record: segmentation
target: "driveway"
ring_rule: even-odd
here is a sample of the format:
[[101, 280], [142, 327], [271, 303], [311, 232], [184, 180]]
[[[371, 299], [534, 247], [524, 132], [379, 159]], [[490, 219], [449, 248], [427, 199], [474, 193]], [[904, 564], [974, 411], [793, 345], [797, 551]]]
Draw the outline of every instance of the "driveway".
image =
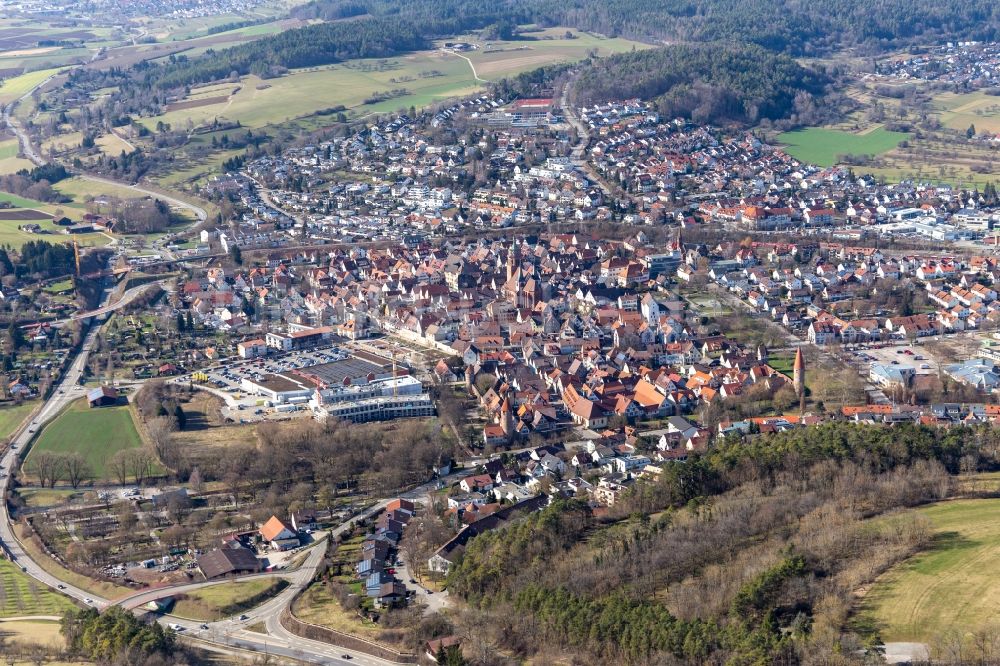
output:
[[407, 590], [415, 592], [415, 602], [426, 606], [425, 614], [431, 614], [450, 607], [451, 603], [447, 590], [440, 592], [433, 592], [419, 584], [409, 582], [414, 578], [409, 571], [406, 562], [400, 562], [395, 567], [396, 573], [396, 577], [403, 582]]

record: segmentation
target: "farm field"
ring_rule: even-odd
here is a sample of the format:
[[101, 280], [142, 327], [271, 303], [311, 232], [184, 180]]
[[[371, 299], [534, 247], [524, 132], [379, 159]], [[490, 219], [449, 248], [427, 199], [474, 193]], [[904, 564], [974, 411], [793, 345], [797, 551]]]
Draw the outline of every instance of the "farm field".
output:
[[906, 133], [889, 131], [882, 128], [878, 128], [859, 134], [824, 128], [809, 128], [783, 133], [777, 136], [777, 141], [785, 146], [785, 151], [800, 160], [826, 167], [835, 165], [839, 155], [880, 155], [896, 148], [899, 143], [910, 136]]
[[[196, 125], [217, 118], [240, 121], [244, 126], [256, 128], [292, 120], [325, 108], [342, 105], [359, 114], [390, 111], [411, 105], [421, 107], [453, 96], [475, 92], [480, 86], [468, 62], [458, 55], [440, 51], [426, 51], [392, 58], [355, 60], [327, 66], [297, 70], [283, 77], [264, 81], [254, 76], [243, 77], [239, 92], [215, 103], [174, 110], [140, 121], [152, 130], [159, 121], [181, 127], [189, 120]], [[640, 43], [622, 39], [607, 39], [581, 33], [576, 39], [541, 39], [564, 34], [565, 30], [553, 29], [538, 33], [538, 40], [492, 42], [490, 51], [484, 49], [466, 54], [475, 64], [480, 78], [498, 78], [548, 64], [583, 59], [592, 49], [603, 55], [643, 47]], [[194, 89], [184, 102], [226, 95], [235, 86], [229, 85]], [[385, 92], [404, 88], [407, 93], [379, 103], [365, 104], [365, 100], [378, 92]]]
[[[9, 245], [18, 249], [29, 241], [42, 240], [52, 243], [70, 243], [75, 239], [80, 246], [93, 247], [101, 247], [110, 243], [111, 239], [102, 233], [77, 234], [73, 237], [61, 233], [61, 228], [52, 222], [51, 218], [26, 220], [8, 219], [13, 216], [24, 213], [37, 216], [39, 211], [51, 214], [60, 206], [43, 205], [42, 207], [33, 207], [29, 209], [0, 209], [0, 245]], [[28, 233], [17, 228], [27, 223], [38, 224], [41, 228], [43, 233]], [[76, 209], [69, 209], [64, 212], [71, 217], [78, 218], [83, 211]], [[4, 200], [1, 192], [0, 194], [0, 201]]]
[[34, 407], [35, 403], [28, 402], [15, 406], [5, 406], [0, 409], [0, 439], [8, 437], [24, 420]]
[[600, 57], [630, 50], [634, 47], [638, 49], [649, 48], [648, 45], [618, 38], [607, 38], [584, 32], [572, 31], [574, 38], [565, 39], [566, 29], [557, 27], [523, 33], [527, 39], [512, 41], [490, 41], [488, 45], [471, 34], [459, 39], [479, 45], [479, 50], [464, 53], [473, 63], [479, 76], [487, 80], [508, 76], [558, 62], [567, 62], [585, 59], [592, 50]]
[[91, 409], [84, 398], [74, 403], [54, 421], [44, 428], [32, 446], [25, 464], [30, 469], [31, 457], [41, 450], [61, 453], [78, 452], [87, 460], [96, 478], [102, 479], [109, 478], [110, 474], [107, 464], [114, 454], [121, 450], [140, 447], [142, 442], [127, 406], [117, 406]]
[[23, 96], [46, 79], [58, 72], [59, 68], [40, 70], [7, 79], [0, 86], [0, 104], [4, 105], [14, 101]]
[[[330, 115], [314, 115], [317, 111], [343, 106], [348, 116], [357, 118], [413, 106], [421, 108], [455, 97], [474, 94], [489, 81], [550, 64], [584, 59], [591, 51], [603, 55], [647, 46], [630, 40], [605, 38], [578, 32], [573, 39], [565, 39], [566, 29], [553, 29], [530, 33], [532, 38], [516, 41], [485, 43], [472, 36], [460, 38], [482, 48], [461, 55], [440, 50], [426, 51], [391, 58], [354, 60], [327, 66], [295, 70], [280, 78], [263, 80], [255, 76], [243, 77], [239, 84], [229, 83], [196, 87], [163, 114], [138, 121], [151, 130], [161, 121], [174, 127], [197, 126], [216, 120], [239, 121], [243, 127], [257, 129], [278, 125], [301, 131], [314, 131], [335, 121]], [[172, 171], [159, 177], [159, 182], [168, 187], [196, 180], [216, 171], [227, 158], [243, 151], [214, 151], [211, 156], [181, 160]], [[202, 144], [208, 137], [194, 136], [191, 143]], [[377, 93], [389, 97], [380, 101], [371, 100]]]
[[981, 91], [959, 95], [952, 93], [940, 93], [935, 96], [934, 107], [940, 109], [939, 118], [944, 125], [950, 128], [964, 132], [970, 125], [975, 125], [978, 132], [987, 131], [1000, 134], [1000, 97], [988, 95]]
[[34, 166], [29, 160], [18, 157], [19, 148], [19, 144], [16, 138], [0, 141], [0, 175], [11, 174], [25, 168], [29, 169]]
[[124, 199], [145, 197], [146, 195], [135, 191], [127, 186], [95, 181], [84, 177], [77, 176], [56, 183], [53, 187], [58, 191], [72, 198], [77, 205], [82, 205], [87, 197], [98, 197], [102, 195], [119, 197]]
[[[829, 126], [778, 135], [777, 141], [796, 145], [788, 148], [790, 154], [826, 165], [840, 153], [867, 154], [872, 158], [852, 167], [856, 175], [869, 174], [889, 182], [907, 181], [932, 184], [947, 184], [958, 187], [981, 187], [996, 179], [996, 152], [983, 142], [967, 142], [965, 134], [970, 125], [975, 125], [977, 132], [1000, 132], [1000, 98], [977, 92], [962, 94], [917, 88], [914, 94], [914, 83], [882, 82], [875, 84], [859, 80], [847, 88], [845, 94], [859, 105], [857, 109]], [[898, 142], [887, 142], [879, 154], [858, 145], [858, 141], [886, 133], [885, 124], [889, 121], [920, 130], [908, 138], [906, 147], [899, 147]]]
[[[9, 617], [39, 615], [58, 615], [75, 605], [67, 598], [54, 592], [21, 572], [16, 564], [5, 560], [0, 560], [0, 617]], [[1, 632], [4, 625], [0, 625]]]
[[58, 649], [64, 648], [65, 643], [60, 631], [60, 623], [55, 621], [34, 620], [30, 621], [18, 620], [0, 621], [0, 635], [9, 642], [23, 642], [37, 644]]
[[907, 560], [883, 575], [864, 599], [861, 616], [872, 621], [885, 641], [933, 641], [936, 635], [953, 630], [963, 635], [994, 623], [1000, 610], [1000, 582], [994, 574], [1000, 563], [1000, 500], [959, 500], [942, 502], [918, 510], [932, 525], [934, 543], [930, 549]]

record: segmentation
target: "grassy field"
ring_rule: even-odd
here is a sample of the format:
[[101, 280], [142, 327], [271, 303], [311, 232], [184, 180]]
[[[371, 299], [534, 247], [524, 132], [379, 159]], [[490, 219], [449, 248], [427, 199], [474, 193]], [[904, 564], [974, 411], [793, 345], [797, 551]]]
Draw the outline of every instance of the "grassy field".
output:
[[11, 642], [29, 643], [59, 649], [65, 648], [65, 642], [60, 632], [60, 623], [53, 621], [46, 621], [36, 620], [32, 621], [14, 620], [0, 621], [0, 636]]
[[24, 420], [34, 407], [36, 403], [27, 402], [17, 406], [7, 406], [0, 408], [0, 439], [8, 437]]
[[59, 68], [40, 70], [7, 79], [0, 86], [0, 104], [4, 105], [14, 101], [20, 98], [51, 76], [58, 72]]
[[296, 600], [293, 610], [296, 617], [302, 621], [325, 627], [371, 640], [378, 640], [381, 630], [377, 624], [362, 618], [355, 613], [344, 610], [339, 601], [322, 583], [314, 583]]
[[78, 452], [87, 460], [97, 478], [109, 478], [108, 461], [117, 451], [141, 446], [142, 442], [128, 408], [124, 406], [97, 408], [91, 409], [84, 398], [75, 403], [55, 420], [44, 428], [29, 453], [26, 463], [29, 470], [32, 456], [41, 451], [64, 452]]
[[77, 176], [59, 182], [53, 187], [58, 191], [74, 199], [78, 204], [82, 204], [87, 197], [97, 197], [102, 195], [113, 196], [125, 199], [140, 198], [146, 196], [124, 185], [111, 184], [100, 182]]
[[[984, 143], [966, 141], [965, 131], [974, 124], [978, 132], [1000, 132], [1000, 99], [981, 92], [962, 94], [933, 90], [910, 81], [899, 83], [881, 81], [877, 84], [858, 80], [845, 89], [845, 95], [857, 103], [858, 108], [828, 127], [778, 136], [777, 140], [803, 144], [788, 151], [799, 157], [810, 156], [815, 161], [846, 153], [875, 155], [862, 166], [852, 167], [858, 175], [869, 174], [889, 182], [906, 181], [964, 187], [982, 186], [997, 179], [995, 164], [996, 152]], [[857, 142], [885, 133], [884, 126], [887, 121], [921, 129], [910, 138], [905, 147], [892, 146], [877, 155]], [[896, 96], [879, 94], [882, 87], [908, 89], [903, 100]], [[847, 143], [834, 140], [837, 136], [846, 137]], [[915, 85], [917, 90], [915, 99], [909, 99]]]
[[873, 621], [885, 641], [931, 641], [936, 635], [952, 629], [964, 634], [996, 622], [1000, 609], [1000, 580], [994, 575], [1000, 564], [1000, 500], [957, 500], [935, 504], [918, 511], [931, 521], [935, 537], [934, 544], [929, 550], [910, 559], [883, 575], [865, 598], [862, 613]]
[[[335, 121], [330, 115], [314, 115], [317, 111], [340, 106], [346, 107], [348, 116], [357, 117], [394, 111], [412, 106], [420, 108], [451, 98], [476, 93], [486, 82], [549, 64], [580, 60], [593, 51], [601, 55], [647, 47], [640, 43], [579, 33], [572, 39], [565, 39], [566, 29], [555, 28], [532, 33], [529, 39], [505, 42], [481, 42], [473, 35], [460, 38], [478, 44], [482, 48], [460, 55], [435, 49], [392, 58], [355, 60], [328, 66], [295, 70], [280, 78], [264, 80], [254, 76], [244, 77], [238, 85], [230, 83], [193, 88], [182, 102], [189, 105], [138, 121], [152, 130], [160, 121], [175, 127], [206, 125], [216, 119], [241, 122], [241, 126], [256, 129], [279, 125], [298, 131], [314, 131]], [[160, 175], [159, 182], [169, 187], [196, 180], [218, 171], [223, 160], [243, 151], [214, 151], [211, 156], [180, 160], [172, 173]], [[375, 93], [405, 91], [382, 101], [370, 101]], [[198, 135], [192, 138], [192, 145], [204, 145], [211, 137]]]
[[12, 174], [23, 168], [31, 169], [33, 165], [29, 160], [17, 157], [19, 150], [19, 144], [16, 138], [0, 141], [0, 175]]
[[[244, 126], [255, 128], [287, 121], [326, 108], [343, 105], [359, 114], [390, 111], [412, 105], [421, 107], [446, 98], [473, 92], [482, 85], [474, 76], [469, 63], [458, 55], [435, 50], [386, 59], [364, 59], [329, 66], [296, 70], [286, 76], [265, 81], [253, 76], [244, 77], [239, 92], [213, 104], [172, 111], [140, 121], [152, 130], [158, 121], [181, 127], [189, 120], [196, 125], [218, 117], [240, 121]], [[544, 65], [581, 59], [594, 49], [602, 56], [644, 46], [625, 39], [607, 39], [580, 33], [576, 39], [563, 39], [564, 29], [552, 29], [535, 34], [536, 40], [491, 43], [489, 52], [484, 48], [468, 54], [483, 79], [498, 78]], [[229, 94], [234, 86], [230, 85], [194, 89], [184, 101], [192, 101]], [[364, 104], [364, 100], [375, 93], [404, 88], [408, 93], [380, 103]]]
[[908, 138], [910, 134], [888, 131], [882, 128], [877, 128], [864, 134], [858, 134], [823, 128], [809, 128], [780, 134], [777, 139], [785, 148], [786, 152], [800, 160], [826, 167], [836, 164], [839, 155], [880, 155], [896, 148], [899, 142]]
[[20, 571], [17, 565], [6, 560], [0, 560], [0, 617], [10, 617], [34, 615], [58, 615], [75, 605], [67, 598], [52, 591]]
[[287, 581], [280, 579], [260, 579], [238, 583], [225, 583], [211, 586], [186, 594], [176, 601], [170, 613], [187, 619], [206, 621], [216, 621], [245, 611], [264, 602], [267, 598], [271, 598], [287, 586]]
[[[27, 242], [34, 240], [42, 240], [52, 243], [71, 243], [74, 239], [82, 246], [103, 246], [112, 242], [109, 237], [99, 233], [78, 234], [73, 238], [61, 233], [61, 228], [54, 224], [51, 219], [22, 221], [14, 220], [0, 220], [0, 245], [9, 245], [15, 248], [19, 248]], [[18, 226], [23, 225], [27, 222], [40, 225], [43, 233], [39, 234], [32, 234], [19, 230]], [[46, 204], [39, 206], [30, 206], [34, 210], [39, 210], [51, 214], [60, 207]], [[71, 209], [67, 205], [63, 210], [68, 217], [79, 218], [83, 211]]]
[[939, 111], [939, 118], [944, 125], [953, 129], [964, 132], [970, 125], [974, 125], [979, 132], [986, 131], [1000, 134], [1000, 97], [988, 95], [981, 91], [959, 95], [952, 93], [941, 93], [935, 96], [934, 105]]
[[46, 507], [59, 506], [64, 504], [72, 498], [77, 498], [85, 494], [81, 491], [55, 488], [55, 489], [33, 487], [27, 488], [18, 488], [17, 493], [24, 501], [27, 506], [34, 507]]

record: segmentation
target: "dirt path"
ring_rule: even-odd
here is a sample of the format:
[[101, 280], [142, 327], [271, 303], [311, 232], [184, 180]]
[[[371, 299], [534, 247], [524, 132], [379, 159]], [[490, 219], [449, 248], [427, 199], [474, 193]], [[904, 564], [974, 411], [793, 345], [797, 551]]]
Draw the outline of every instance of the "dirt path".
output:
[[459, 53], [452, 51], [445, 51], [466, 61], [469, 65], [473, 74], [474, 78], [477, 82], [488, 83], [491, 81], [481, 78], [478, 74], [474, 64], [468, 57]]

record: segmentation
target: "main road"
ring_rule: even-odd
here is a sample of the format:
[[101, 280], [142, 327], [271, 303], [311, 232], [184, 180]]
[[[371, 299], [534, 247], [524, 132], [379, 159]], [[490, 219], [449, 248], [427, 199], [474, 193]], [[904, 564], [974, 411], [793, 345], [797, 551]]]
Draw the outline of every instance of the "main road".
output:
[[[280, 624], [280, 615], [295, 596], [311, 582], [324, 556], [326, 539], [349, 530], [350, 523], [346, 523], [319, 538], [303, 564], [286, 576], [292, 584], [273, 599], [247, 613], [244, 620], [229, 619], [207, 625], [169, 616], [160, 618], [160, 623], [181, 626], [180, 636], [208, 649], [225, 651], [235, 649], [287, 657], [314, 664], [384, 666], [392, 662], [293, 635]], [[0, 502], [0, 541], [14, 562], [25, 573], [41, 583], [83, 603], [101, 609], [120, 602], [129, 607], [139, 606], [147, 601], [169, 594], [172, 588], [147, 591], [116, 601], [101, 597], [62, 580], [45, 570], [29, 556], [14, 532], [6, 497], [10, 487], [10, 473], [18, 467], [18, 456], [28, 445], [39, 429], [54, 418], [72, 402], [85, 396], [85, 390], [79, 383], [101, 327], [94, 321], [86, 334], [77, 354], [47, 400], [29, 422], [16, 434], [0, 460], [2, 471], [0, 490], [4, 500]], [[383, 509], [390, 500], [384, 499], [352, 520], [370, 516]], [[249, 631], [245, 627], [258, 622], [264, 623], [271, 636]], [[428, 484], [403, 495], [415, 498], [427, 492], [433, 485]], [[181, 586], [184, 591], [212, 584], [208, 582], [198, 585]], [[104, 301], [111, 292], [105, 291]]]
[[[207, 624], [170, 616], [160, 618], [160, 623], [181, 626], [180, 636], [209, 649], [222, 650], [237, 649], [288, 657], [315, 664], [361, 664], [365, 666], [384, 666], [393, 662], [317, 641], [302, 638], [291, 633], [280, 622], [281, 615], [295, 597], [309, 585], [324, 557], [328, 540], [347, 532], [356, 521], [372, 517], [385, 508], [392, 498], [381, 500], [348, 521], [319, 536], [302, 565], [285, 576], [291, 584], [272, 599], [244, 614], [241, 619], [231, 618]], [[106, 599], [64, 582], [33, 561], [15, 535], [7, 502], [0, 503], [0, 539], [15, 563], [34, 579], [83, 603], [100, 608], [115, 605], [137, 608], [152, 600], [217, 584], [211, 581], [148, 590], [117, 600]], [[55, 417], [72, 402], [86, 394], [79, 382], [101, 326], [93, 322], [74, 360], [41, 409], [15, 437], [0, 461], [4, 471], [0, 484], [0, 492], [6, 497], [10, 482], [10, 472], [18, 467], [17, 457], [28, 445], [38, 430]], [[399, 496], [410, 499], [418, 499], [437, 486], [438, 481], [432, 481]], [[264, 624], [268, 634], [249, 631], [247, 627], [259, 623]]]

